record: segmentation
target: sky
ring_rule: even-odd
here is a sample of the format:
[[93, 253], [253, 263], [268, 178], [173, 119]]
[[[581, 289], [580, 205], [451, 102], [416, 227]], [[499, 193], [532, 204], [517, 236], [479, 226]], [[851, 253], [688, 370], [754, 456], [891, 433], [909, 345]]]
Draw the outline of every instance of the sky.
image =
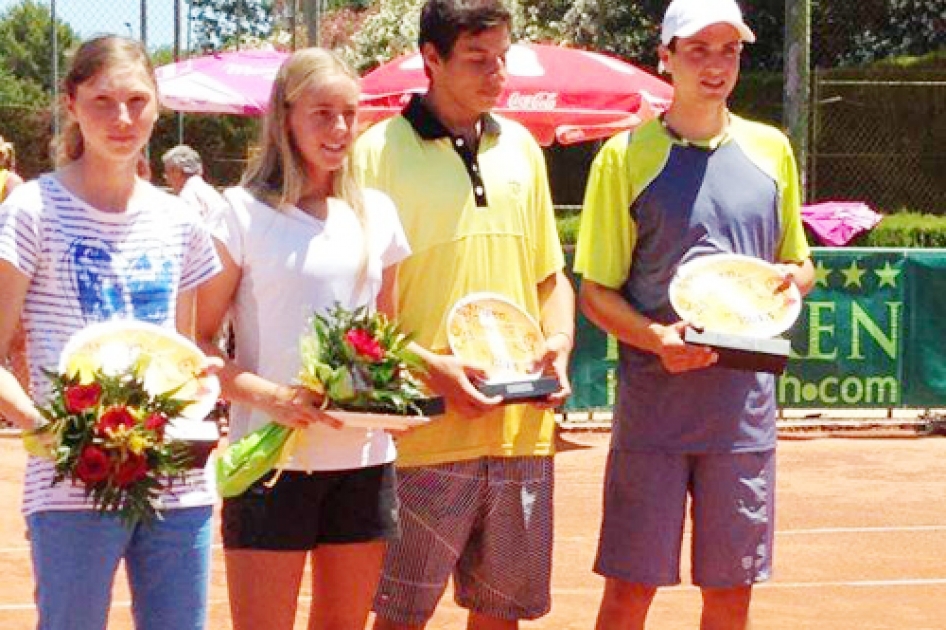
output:
[[[67, 23], [84, 38], [101, 33], [115, 33], [132, 36], [138, 38], [141, 34], [141, 12], [142, 0], [55, 0], [57, 18]], [[172, 46], [174, 38], [174, 0], [144, 0], [147, 8], [147, 35], [146, 39], [149, 49], [164, 46]], [[19, 4], [22, 0], [0, 0], [0, 14], [6, 13], [8, 9]], [[187, 24], [186, 19], [181, 19], [181, 48], [187, 48]], [[180, 4], [185, 18], [188, 1], [182, 0]], [[40, 0], [41, 3], [51, 6], [52, 0]]]

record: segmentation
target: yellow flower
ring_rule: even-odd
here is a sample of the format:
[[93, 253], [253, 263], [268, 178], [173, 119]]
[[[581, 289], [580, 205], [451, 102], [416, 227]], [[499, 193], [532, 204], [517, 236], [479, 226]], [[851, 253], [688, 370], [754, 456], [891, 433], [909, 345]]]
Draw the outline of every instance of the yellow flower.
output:
[[141, 455], [144, 451], [152, 446], [151, 440], [146, 436], [139, 433], [134, 433], [129, 436], [127, 443], [128, 448], [131, 452], [137, 455]]

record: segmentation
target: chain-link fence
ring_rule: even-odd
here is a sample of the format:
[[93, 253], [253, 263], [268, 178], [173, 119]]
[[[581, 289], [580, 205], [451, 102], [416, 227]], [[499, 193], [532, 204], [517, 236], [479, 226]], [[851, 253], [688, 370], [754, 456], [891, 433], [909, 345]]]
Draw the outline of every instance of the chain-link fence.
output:
[[810, 200], [845, 199], [863, 201], [885, 212], [904, 210], [946, 214], [946, 91], [946, 6], [942, 2], [865, 0], [857, 3], [813, 3], [811, 56], [814, 64], [810, 135], [811, 149], [808, 166], [808, 191]]
[[[884, 211], [904, 209], [946, 213], [946, 178], [938, 175], [946, 165], [946, 66], [943, 56], [897, 65], [879, 61], [908, 54], [921, 55], [946, 47], [946, 7], [941, 0], [860, 0], [856, 3], [833, 0], [790, 0], [811, 4], [811, 60], [815, 69], [808, 125], [809, 150], [806, 169], [809, 200], [844, 199], [863, 200]], [[51, 168], [48, 147], [58, 122], [50, 94], [65, 66], [65, 52], [80, 39], [105, 31], [143, 39], [159, 65], [236, 40], [252, 47], [254, 37], [267, 37], [286, 49], [306, 44], [312, 13], [325, 17], [321, 43], [333, 46], [351, 35], [368, 0], [17, 0], [0, 0], [0, 14], [17, 25], [0, 52], [9, 67], [0, 67], [0, 133], [16, 144], [20, 171], [31, 177]], [[210, 180], [220, 185], [237, 180], [257, 122], [252, 119], [164, 114], [150, 146], [154, 169], [163, 150], [180, 142], [196, 144], [207, 160]], [[748, 19], [761, 38], [747, 53], [748, 70], [762, 70], [743, 80], [734, 98], [736, 110], [778, 125], [781, 118], [780, 70], [786, 0], [742, 0]], [[582, 148], [573, 150], [580, 155], [563, 170], [574, 176], [556, 180], [558, 203], [580, 203], [586, 161]], [[643, 3], [657, 24], [663, 3]], [[32, 7], [12, 19], [8, 13], [26, 5]], [[53, 36], [51, 17], [62, 24]]]
[[814, 97], [815, 107], [813, 134], [815, 150], [811, 156], [808, 182], [813, 199], [852, 199], [864, 201], [885, 211], [905, 209], [946, 214], [946, 80], [909, 79], [909, 72], [896, 80], [838, 79], [820, 72], [816, 76]]
[[[306, 26], [302, 18], [302, 6], [321, 10], [326, 0], [119, 0], [0, 0], [0, 118], [0, 134], [16, 146], [17, 170], [28, 179], [53, 168], [52, 143], [61, 122], [61, 113], [56, 106], [58, 84], [66, 69], [69, 52], [82, 40], [98, 34], [117, 34], [141, 40], [151, 53], [156, 66], [224, 47], [259, 46], [263, 37], [272, 38], [284, 49], [306, 44]], [[256, 134], [257, 119], [226, 116], [190, 115], [162, 112], [148, 149], [154, 179], [160, 180], [160, 155], [175, 144], [189, 143], [198, 148], [204, 159], [208, 180], [221, 186], [236, 183], [245, 165], [247, 148]]]

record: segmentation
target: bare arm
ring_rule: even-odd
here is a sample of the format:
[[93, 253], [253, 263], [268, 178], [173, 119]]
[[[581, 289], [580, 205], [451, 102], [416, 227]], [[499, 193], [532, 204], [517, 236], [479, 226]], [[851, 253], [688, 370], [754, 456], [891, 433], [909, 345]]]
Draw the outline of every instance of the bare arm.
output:
[[635, 310], [618, 291], [586, 279], [581, 284], [579, 303], [584, 315], [605, 332], [613, 335], [623, 343], [659, 356], [664, 367], [668, 372], [679, 373], [709, 366], [716, 362], [718, 356], [708, 348], [686, 344], [681, 337], [689, 323], [681, 321], [670, 325], [660, 325]]
[[176, 327], [179, 332], [189, 338], [194, 340], [194, 321], [195, 315], [194, 311], [196, 304], [196, 289], [189, 290], [180, 292], [177, 299], [176, 320]]
[[575, 316], [575, 296], [574, 289], [564, 272], [560, 270], [548, 276], [537, 285], [541, 314], [541, 325], [545, 338], [546, 348], [541, 364], [556, 376], [561, 386], [559, 391], [549, 396], [549, 404], [556, 406], [561, 405], [571, 393], [571, 388], [567, 370], [570, 354], [574, 346]]
[[197, 292], [195, 329], [197, 343], [207, 355], [221, 358], [224, 367], [217, 373], [224, 397], [260, 409], [274, 421], [288, 426], [302, 428], [313, 422], [321, 422], [337, 427], [341, 426], [340, 422], [319, 411], [320, 397], [305, 388], [274, 382], [241, 368], [234, 362], [226, 358], [216, 345], [214, 340], [234, 297], [241, 278], [241, 271], [224, 247], [218, 244], [217, 249], [224, 267], [222, 272], [199, 287]]
[[398, 279], [399, 265], [392, 265], [383, 269], [382, 274], [382, 281], [377, 300], [377, 309], [388, 317], [389, 320], [396, 321], [399, 315], [397, 298], [398, 288]]
[[37, 408], [14, 375], [5, 366], [18, 326], [29, 283], [29, 279], [11, 264], [5, 261], [0, 261], [0, 303], [3, 307], [0, 311], [0, 415], [24, 429], [33, 428], [43, 420]]

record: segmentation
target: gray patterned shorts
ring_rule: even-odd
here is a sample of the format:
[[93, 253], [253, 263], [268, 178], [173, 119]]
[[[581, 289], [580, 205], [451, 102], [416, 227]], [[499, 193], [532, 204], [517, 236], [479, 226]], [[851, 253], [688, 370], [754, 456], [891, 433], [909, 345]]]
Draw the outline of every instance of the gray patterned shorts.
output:
[[452, 574], [457, 604], [481, 614], [504, 619], [535, 619], [547, 613], [550, 607], [554, 466], [553, 457], [523, 457], [515, 458], [487, 458], [447, 464], [398, 469], [398, 494], [400, 502], [401, 538], [389, 545], [374, 610], [383, 619], [402, 624], [420, 625], [432, 616]]

